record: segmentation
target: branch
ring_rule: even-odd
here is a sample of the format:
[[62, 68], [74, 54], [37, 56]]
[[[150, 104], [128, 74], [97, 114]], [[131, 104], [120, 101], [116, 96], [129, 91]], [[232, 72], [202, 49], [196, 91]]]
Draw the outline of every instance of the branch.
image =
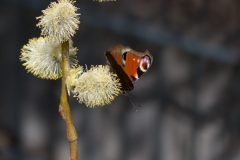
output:
[[68, 94], [66, 86], [66, 80], [69, 75], [70, 70], [69, 59], [69, 41], [68, 41], [61, 43], [62, 47], [62, 87], [60, 100], [59, 111], [61, 115], [66, 122], [67, 140], [68, 138], [70, 149], [70, 160], [76, 160], [78, 159], [77, 142], [77, 134], [75, 129], [73, 125], [72, 118], [70, 110], [69, 102], [68, 98]]

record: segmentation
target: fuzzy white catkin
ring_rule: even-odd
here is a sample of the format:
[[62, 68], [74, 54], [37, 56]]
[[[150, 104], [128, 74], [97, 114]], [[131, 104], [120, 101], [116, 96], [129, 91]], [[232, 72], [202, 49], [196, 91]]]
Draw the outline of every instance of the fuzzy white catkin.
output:
[[[52, 79], [54, 80], [60, 78], [62, 75], [62, 69], [61, 67], [62, 63], [61, 44], [57, 42], [53, 43], [48, 38], [40, 37], [38, 38], [34, 38], [29, 40], [28, 44], [24, 45], [22, 49], [21, 50], [20, 60], [26, 68], [28, 72], [30, 72], [35, 76], [45, 79]], [[69, 53], [70, 65], [73, 66], [77, 66], [77, 62], [76, 58], [77, 48], [72, 47], [72, 41], [70, 41], [69, 44]]]
[[43, 10], [43, 15], [36, 18], [40, 20], [40, 21], [37, 25], [41, 30], [41, 35], [44, 36], [48, 36], [48, 38], [52, 41], [64, 42], [65, 41], [71, 39], [71, 37], [77, 32], [75, 31], [79, 28], [80, 20], [79, 22], [80, 13], [75, 12], [79, 9], [73, 5], [75, 1], [71, 0], [58, 0], [58, 2], [53, 2], [49, 5], [47, 9]]
[[117, 75], [110, 72], [109, 66], [104, 66], [100, 65], [94, 67], [94, 66], [89, 70], [85, 72], [77, 79], [75, 83], [74, 94], [77, 98], [80, 104], [81, 103], [85, 103], [87, 107], [93, 108], [97, 106], [103, 106], [107, 104], [111, 103], [112, 100], [121, 93], [121, 85], [117, 76]]

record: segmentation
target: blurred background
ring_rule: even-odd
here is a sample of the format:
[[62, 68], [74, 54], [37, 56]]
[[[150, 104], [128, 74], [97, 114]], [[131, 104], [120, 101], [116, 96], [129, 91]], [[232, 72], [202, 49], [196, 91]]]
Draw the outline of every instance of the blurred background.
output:
[[[102, 64], [106, 64], [105, 52], [118, 43], [142, 52], [148, 49], [154, 57], [153, 65], [134, 85], [134, 90], [129, 93], [142, 107], [135, 111], [129, 99], [124, 96], [117, 97], [110, 105], [93, 109], [87, 107], [83, 104], [79, 104], [76, 99], [70, 97], [70, 102], [73, 119], [78, 135], [79, 159], [84, 160], [240, 160], [240, 0], [118, 0], [114, 2], [100, 3], [89, 0], [77, 0], [76, 5], [81, 13], [79, 29], [73, 39], [75, 47], [78, 47], [78, 59], [80, 64], [88, 66]], [[36, 17], [42, 14], [41, 10], [45, 10], [51, 1], [45, 0], [0, 0], [0, 89], [0, 160], [67, 160], [69, 155], [68, 142], [66, 138], [65, 122], [58, 113], [61, 80], [53, 81], [38, 79], [24, 69], [19, 60], [20, 50], [24, 44], [28, 43], [28, 39], [40, 36], [40, 29], [36, 27]]]

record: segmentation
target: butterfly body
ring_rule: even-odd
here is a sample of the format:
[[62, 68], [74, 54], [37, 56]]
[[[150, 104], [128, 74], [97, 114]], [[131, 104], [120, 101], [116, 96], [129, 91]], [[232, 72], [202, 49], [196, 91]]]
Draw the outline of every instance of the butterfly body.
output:
[[112, 68], [113, 72], [116, 73], [119, 79], [122, 86], [122, 91], [125, 92], [133, 90], [134, 86], [133, 85], [134, 82], [139, 79], [141, 75], [147, 71], [151, 65], [153, 61], [153, 57], [152, 56], [147, 50], [144, 52], [138, 52], [128, 47], [123, 46], [119, 44], [110, 49], [109, 51], [105, 52], [105, 55]]

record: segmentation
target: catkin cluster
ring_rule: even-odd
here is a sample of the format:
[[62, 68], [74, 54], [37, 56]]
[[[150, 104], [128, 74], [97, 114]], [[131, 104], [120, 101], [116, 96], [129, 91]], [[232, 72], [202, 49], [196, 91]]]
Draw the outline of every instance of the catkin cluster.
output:
[[73, 47], [73, 43], [71, 39], [75, 34], [79, 27], [80, 21], [79, 22], [80, 13], [77, 13], [78, 9], [74, 4], [75, 1], [71, 0], [59, 0], [56, 2], [52, 2], [47, 9], [43, 10], [43, 15], [36, 18], [40, 21], [37, 25], [41, 30], [41, 37], [30, 39], [28, 43], [21, 48], [20, 60], [27, 71], [40, 78], [55, 80], [62, 77], [62, 43], [68, 41], [69, 43], [69, 63], [70, 69], [69, 74], [66, 80], [66, 86], [70, 96], [70, 92], [73, 92], [74, 97], [77, 97], [79, 103], [83, 103], [92, 108], [96, 106], [102, 106], [111, 102], [115, 97], [121, 93], [120, 86], [121, 88], [118, 78], [115, 74], [111, 73], [109, 67], [100, 65], [94, 66], [88, 70], [79, 65], [77, 59], [77, 48]]

